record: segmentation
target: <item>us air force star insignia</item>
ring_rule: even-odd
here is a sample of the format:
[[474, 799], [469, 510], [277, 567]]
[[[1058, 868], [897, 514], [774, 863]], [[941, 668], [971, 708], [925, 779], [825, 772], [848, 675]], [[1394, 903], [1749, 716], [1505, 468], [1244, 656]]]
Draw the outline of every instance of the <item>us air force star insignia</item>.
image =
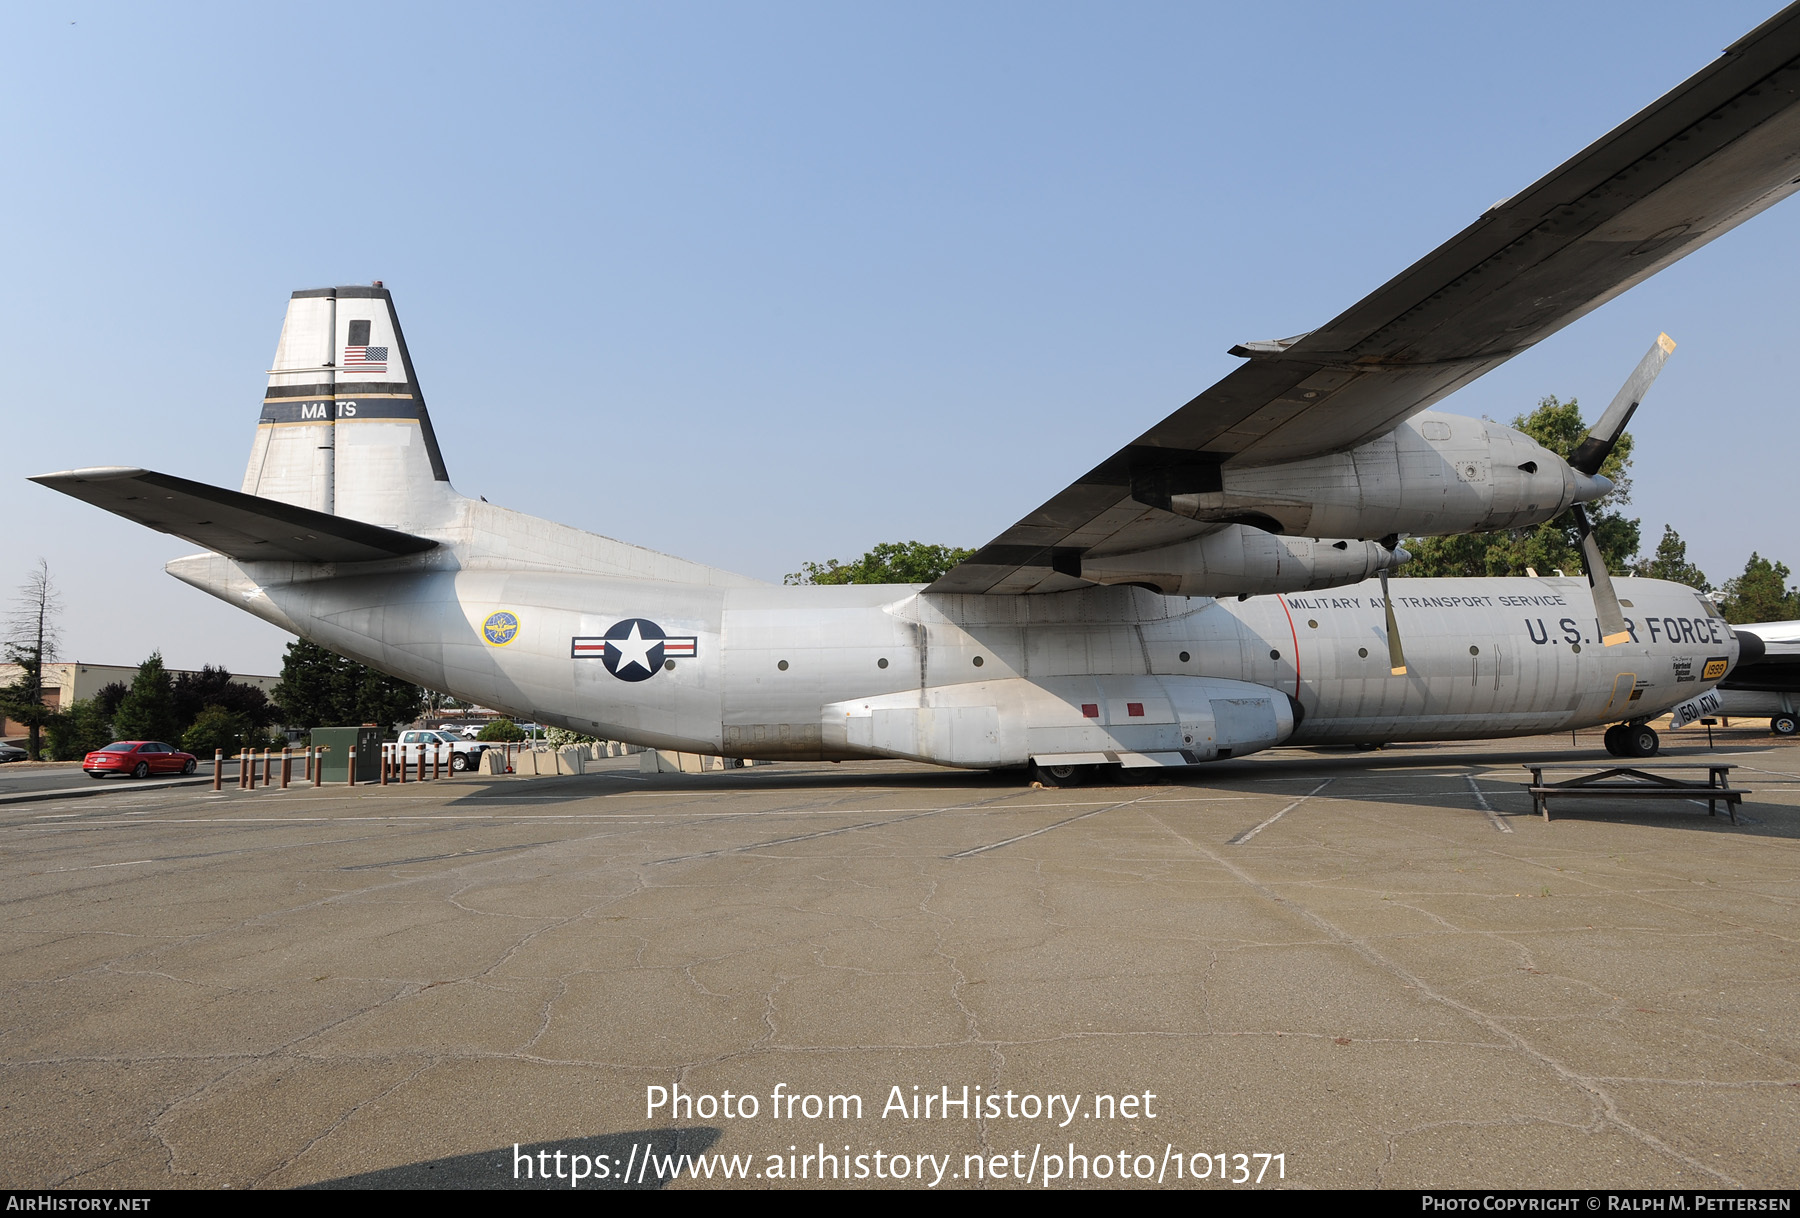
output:
[[697, 636], [667, 636], [659, 625], [647, 619], [633, 618], [618, 622], [601, 637], [576, 637], [572, 639], [572, 658], [602, 659], [608, 672], [622, 680], [635, 682], [646, 680], [677, 658], [690, 658], [697, 655]]

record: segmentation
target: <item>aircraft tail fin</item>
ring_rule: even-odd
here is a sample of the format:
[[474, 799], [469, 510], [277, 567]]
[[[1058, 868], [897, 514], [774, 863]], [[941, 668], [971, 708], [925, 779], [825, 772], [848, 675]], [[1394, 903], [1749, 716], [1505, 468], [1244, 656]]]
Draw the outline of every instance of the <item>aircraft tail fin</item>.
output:
[[242, 493], [400, 530], [427, 526], [442, 518], [444, 506], [455, 498], [389, 291], [378, 283], [296, 291], [290, 299], [242, 489]]

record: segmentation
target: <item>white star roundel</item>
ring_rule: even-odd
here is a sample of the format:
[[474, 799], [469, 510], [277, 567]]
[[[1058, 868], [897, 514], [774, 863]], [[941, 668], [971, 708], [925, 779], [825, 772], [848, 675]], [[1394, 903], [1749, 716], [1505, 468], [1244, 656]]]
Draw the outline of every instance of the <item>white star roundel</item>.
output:
[[609, 673], [622, 680], [634, 682], [648, 680], [676, 658], [689, 658], [697, 655], [697, 636], [670, 636], [655, 622], [641, 618], [628, 618], [615, 624], [601, 637], [576, 637], [572, 639], [572, 657], [578, 659], [601, 659]]

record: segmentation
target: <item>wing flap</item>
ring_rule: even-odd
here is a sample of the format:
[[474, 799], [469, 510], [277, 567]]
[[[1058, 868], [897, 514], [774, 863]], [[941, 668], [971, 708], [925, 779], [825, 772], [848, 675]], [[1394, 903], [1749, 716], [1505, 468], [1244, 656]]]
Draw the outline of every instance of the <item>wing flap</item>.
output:
[[358, 562], [393, 558], [427, 551], [440, 544], [427, 538], [147, 470], [125, 467], [100, 467], [35, 476], [31, 480], [158, 531], [165, 532], [240, 561]]

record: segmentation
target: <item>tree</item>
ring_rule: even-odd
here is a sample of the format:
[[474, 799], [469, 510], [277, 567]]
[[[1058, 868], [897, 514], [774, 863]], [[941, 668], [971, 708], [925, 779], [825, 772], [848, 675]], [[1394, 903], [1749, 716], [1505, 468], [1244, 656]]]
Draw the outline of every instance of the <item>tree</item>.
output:
[[130, 688], [128, 683], [115, 681], [102, 686], [95, 694], [92, 700], [101, 716], [110, 721], [116, 714]]
[[59, 641], [57, 619], [61, 609], [60, 597], [48, 572], [47, 563], [41, 558], [15, 597], [15, 608], [7, 623], [5, 650], [7, 660], [20, 666], [20, 679], [0, 691], [0, 714], [27, 726], [27, 756], [34, 761], [41, 759], [42, 729], [56, 713], [43, 704], [43, 666], [55, 657]]
[[113, 727], [121, 739], [169, 742], [179, 739], [183, 725], [177, 718], [172, 682], [159, 652], [154, 652], [140, 666], [128, 692], [113, 717]]
[[[1445, 537], [1407, 539], [1405, 546], [1414, 558], [1403, 570], [1407, 576], [1492, 576], [1525, 575], [1528, 567], [1546, 574], [1559, 569], [1571, 573], [1585, 568], [1572, 509], [1548, 522], [1529, 528]], [[1624, 517], [1615, 509], [1630, 502], [1631, 435], [1623, 433], [1599, 471], [1614, 483], [1616, 489], [1602, 500], [1586, 505], [1603, 556], [1610, 571], [1625, 571], [1640, 547], [1640, 521]], [[1576, 398], [1563, 402], [1548, 395], [1529, 416], [1516, 417], [1512, 425], [1566, 460], [1587, 434]]]
[[1634, 563], [1631, 572], [1637, 576], [1667, 580], [1688, 586], [1703, 592], [1711, 592], [1712, 586], [1702, 571], [1696, 566], [1688, 562], [1686, 544], [1671, 526], [1665, 524], [1664, 534], [1653, 556]]
[[1791, 572], [1786, 565], [1768, 560], [1753, 552], [1742, 575], [1726, 582], [1719, 597], [1719, 609], [1728, 622], [1735, 624], [1786, 621], [1800, 619], [1800, 591], [1788, 585]]
[[972, 554], [973, 550], [910, 541], [902, 543], [880, 543], [859, 558], [846, 564], [830, 558], [823, 564], [812, 562], [803, 563], [802, 570], [785, 576], [784, 583], [790, 585], [890, 584], [930, 583]]
[[173, 688], [177, 717], [181, 723], [192, 725], [207, 708], [216, 708], [238, 715], [249, 728], [264, 728], [280, 719], [281, 708], [270, 701], [261, 689], [234, 680], [227, 669], [208, 665], [198, 672], [185, 672], [175, 676]]
[[419, 686], [396, 679], [309, 642], [298, 640], [289, 644], [275, 696], [287, 720], [293, 725], [310, 727], [374, 723], [386, 729], [419, 717], [424, 692]]

